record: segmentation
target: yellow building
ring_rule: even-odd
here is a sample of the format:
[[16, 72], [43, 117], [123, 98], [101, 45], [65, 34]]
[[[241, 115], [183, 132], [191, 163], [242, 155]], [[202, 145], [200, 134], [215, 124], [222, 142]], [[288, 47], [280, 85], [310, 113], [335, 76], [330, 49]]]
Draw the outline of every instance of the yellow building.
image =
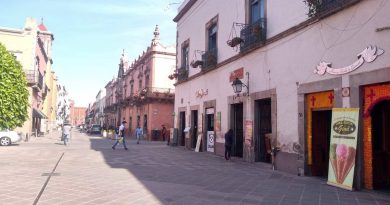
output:
[[[57, 94], [55, 93], [51, 93], [51, 90], [55, 91], [57, 89], [51, 89], [56, 86], [56, 80], [55, 76], [52, 72], [51, 46], [54, 39], [52, 34], [48, 31], [42, 22], [39, 26], [34, 18], [27, 18], [23, 29], [19, 29], [0, 27], [0, 42], [6, 47], [9, 52], [13, 53], [16, 58], [21, 64], [26, 74], [28, 84], [30, 109], [28, 112], [28, 119], [23, 126], [16, 129], [17, 131], [21, 131], [26, 135], [36, 134], [41, 132], [45, 132], [48, 128], [45, 124], [46, 118], [48, 122], [53, 118], [48, 118], [47, 113], [52, 117], [51, 112], [55, 112], [56, 97], [51, 97]], [[53, 106], [53, 111], [49, 110]], [[46, 111], [44, 114], [44, 107]]]

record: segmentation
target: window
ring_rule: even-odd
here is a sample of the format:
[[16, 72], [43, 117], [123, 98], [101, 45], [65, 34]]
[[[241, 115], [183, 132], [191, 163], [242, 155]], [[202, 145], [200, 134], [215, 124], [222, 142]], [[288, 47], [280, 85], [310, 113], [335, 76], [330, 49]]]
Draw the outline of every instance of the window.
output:
[[144, 134], [147, 129], [148, 124], [146, 123], [148, 123], [147, 116], [145, 113], [144, 117], [144, 121], [143, 126]]
[[248, 23], [253, 23], [261, 19], [261, 18], [265, 18], [265, 13], [264, 0], [250, 0], [250, 22]]
[[149, 83], [149, 76], [148, 74], [145, 78], [145, 87], [148, 87]]
[[217, 24], [215, 23], [216, 24], [212, 24], [208, 30], [208, 49], [206, 50], [211, 51], [216, 50], [217, 46]]
[[142, 80], [139, 80], [139, 84], [138, 89], [140, 92], [142, 88]]
[[131, 81], [130, 88], [130, 96], [132, 96], [134, 91], [134, 86], [132, 82]]
[[138, 114], [137, 119], [137, 127], [141, 126], [140, 125], [140, 116]]
[[187, 71], [189, 68], [189, 47], [188, 43], [184, 45], [183, 44], [182, 51], [182, 68], [185, 68]]

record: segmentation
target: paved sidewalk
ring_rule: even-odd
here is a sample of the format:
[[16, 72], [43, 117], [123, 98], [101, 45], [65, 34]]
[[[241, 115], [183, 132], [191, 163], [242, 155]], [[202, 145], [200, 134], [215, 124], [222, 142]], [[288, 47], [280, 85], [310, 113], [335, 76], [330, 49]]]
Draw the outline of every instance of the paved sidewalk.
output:
[[80, 204], [151, 204], [222, 204], [226, 205], [241, 204], [349, 204], [390, 204], [390, 195], [377, 192], [363, 191], [351, 192], [326, 185], [326, 180], [310, 177], [301, 177], [277, 171], [272, 171], [268, 164], [260, 163], [249, 164], [237, 159], [226, 161], [222, 158], [208, 153], [197, 153], [185, 150], [181, 147], [168, 147], [162, 142], [142, 142], [138, 146], [134, 140], [127, 140], [129, 150], [125, 151], [120, 144], [115, 151], [110, 148], [115, 141], [96, 136], [90, 136], [74, 131], [69, 146], [64, 146], [59, 139], [59, 132], [54, 132], [43, 137], [31, 138], [30, 141], [7, 147], [0, 147], [0, 204], [35, 204], [49, 205], [58, 204], [67, 204], [71, 205]]

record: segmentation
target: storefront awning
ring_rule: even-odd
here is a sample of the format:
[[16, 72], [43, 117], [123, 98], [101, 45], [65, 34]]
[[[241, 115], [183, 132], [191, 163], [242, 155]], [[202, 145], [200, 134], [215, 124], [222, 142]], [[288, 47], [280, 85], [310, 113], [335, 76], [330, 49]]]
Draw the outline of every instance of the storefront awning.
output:
[[47, 116], [42, 112], [34, 108], [33, 109], [33, 115], [32, 116], [36, 118], [47, 119]]

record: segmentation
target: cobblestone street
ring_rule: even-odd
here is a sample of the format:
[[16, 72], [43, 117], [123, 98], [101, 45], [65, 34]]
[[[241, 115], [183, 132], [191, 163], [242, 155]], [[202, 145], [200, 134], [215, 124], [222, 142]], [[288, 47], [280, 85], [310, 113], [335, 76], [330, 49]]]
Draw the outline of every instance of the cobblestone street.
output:
[[120, 144], [115, 151], [111, 149], [113, 141], [96, 136], [91, 136], [75, 131], [69, 146], [62, 145], [59, 139], [59, 132], [54, 132], [44, 137], [33, 138], [29, 141], [6, 147], [0, 147], [0, 167], [1, 183], [0, 190], [1, 204], [18, 204], [23, 205], [36, 203], [41, 205], [64, 204], [174, 204], [309, 204], [390, 204], [390, 195], [381, 192], [358, 191], [352, 192], [328, 186], [325, 180], [311, 177], [301, 177], [277, 171], [272, 171], [268, 164], [258, 163], [252, 164], [243, 162], [236, 158], [227, 162], [223, 158], [206, 153], [197, 153], [185, 150], [181, 147], [168, 147], [162, 142], [148, 142], [142, 141], [138, 146], [133, 139], [127, 141], [129, 150], [125, 151]]

